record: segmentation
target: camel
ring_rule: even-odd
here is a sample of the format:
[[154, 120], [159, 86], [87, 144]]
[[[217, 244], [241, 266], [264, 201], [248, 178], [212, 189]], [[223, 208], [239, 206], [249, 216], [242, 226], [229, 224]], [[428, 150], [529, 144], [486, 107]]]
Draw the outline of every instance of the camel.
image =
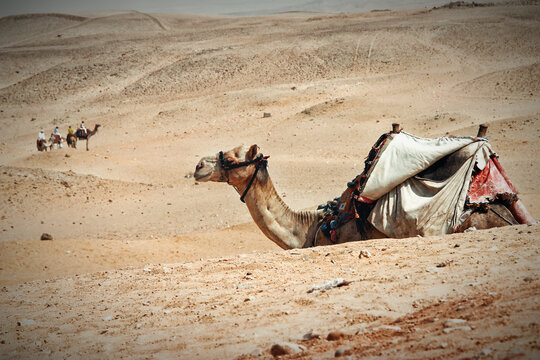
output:
[[76, 148], [77, 138], [75, 135], [76, 134], [68, 134], [66, 138], [66, 140], [68, 147]]
[[[336, 243], [321, 231], [324, 215], [323, 210], [297, 211], [290, 209], [278, 194], [273, 184], [267, 169], [267, 158], [260, 153], [257, 144], [250, 147], [239, 146], [229, 151], [221, 152], [214, 156], [204, 157], [198, 162], [194, 176], [195, 180], [199, 182], [226, 182], [234, 188], [240, 194], [256, 224], [267, 237], [283, 249], [302, 248]], [[468, 228], [473, 226], [477, 229], [482, 229], [503, 226], [511, 224], [518, 224], [508, 209], [502, 205], [493, 205], [497, 212], [476, 212], [461, 226], [460, 231], [464, 231]], [[376, 229], [364, 218], [362, 225], [364, 231], [358, 232], [357, 227], [357, 221], [350, 221], [336, 230], [338, 243], [388, 237]]]
[[[78, 140], [86, 140], [86, 150], [88, 151], [89, 149], [88, 144], [89, 138], [95, 135], [98, 131], [99, 127], [102, 125], [96, 124], [93, 130], [87, 130], [87, 132], [85, 136], [80, 129], [77, 130], [75, 135]], [[76, 141], [72, 143], [72, 147], [76, 148]], [[68, 144], [69, 146], [69, 141]]]
[[58, 148], [63, 148], [63, 146], [62, 144], [64, 140], [60, 135], [51, 134], [51, 136], [50, 141]]
[[55, 142], [55, 138], [53, 134], [51, 134], [49, 141], [43, 140], [37, 140], [36, 142], [37, 150], [41, 152], [42, 151], [47, 151], [47, 149], [52, 152], [52, 148]]

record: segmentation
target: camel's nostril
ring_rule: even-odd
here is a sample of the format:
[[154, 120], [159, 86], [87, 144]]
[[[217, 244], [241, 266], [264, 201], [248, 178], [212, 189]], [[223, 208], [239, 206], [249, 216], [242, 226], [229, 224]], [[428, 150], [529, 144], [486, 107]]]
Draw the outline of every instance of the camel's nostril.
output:
[[203, 165], [202, 161], [198, 163], [196, 167], [196, 170], [198, 170], [202, 168], [203, 166]]

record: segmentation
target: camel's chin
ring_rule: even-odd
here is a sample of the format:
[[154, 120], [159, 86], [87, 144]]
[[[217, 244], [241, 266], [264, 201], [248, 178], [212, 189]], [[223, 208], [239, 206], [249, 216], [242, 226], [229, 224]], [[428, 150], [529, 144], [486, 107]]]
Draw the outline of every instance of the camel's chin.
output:
[[195, 173], [194, 176], [195, 180], [201, 182], [211, 181], [210, 180], [210, 178], [212, 174], [211, 172], [203, 174]]

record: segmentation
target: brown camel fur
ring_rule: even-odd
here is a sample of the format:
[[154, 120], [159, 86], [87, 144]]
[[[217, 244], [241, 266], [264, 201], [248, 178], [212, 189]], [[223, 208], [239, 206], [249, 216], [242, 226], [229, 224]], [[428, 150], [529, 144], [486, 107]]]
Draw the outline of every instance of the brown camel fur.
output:
[[52, 148], [55, 140], [54, 135], [51, 134], [49, 141], [42, 140], [40, 141], [36, 141], [37, 150], [41, 152], [44, 151], [48, 151], [46, 150], [52, 151]]
[[[245, 196], [245, 202], [251, 215], [258, 226], [267, 237], [284, 249], [299, 248], [332, 244], [329, 238], [320, 230], [321, 222], [324, 216], [322, 211], [295, 211], [289, 208], [280, 197], [274, 187], [268, 172], [265, 166], [261, 166], [251, 186]], [[256, 163], [225, 170], [219, 154], [202, 158], [197, 165], [194, 176], [196, 181], [203, 182], [211, 181], [218, 182], [226, 182], [235, 188], [239, 194], [244, 194], [256, 170]], [[483, 229], [508, 225], [508, 223], [490, 211], [486, 213], [474, 213], [468, 221], [462, 226], [461, 231], [473, 226], [477, 229]], [[223, 153], [223, 158], [226, 163], [231, 164], [254, 161], [260, 155], [257, 145], [253, 145], [248, 149], [240, 146]], [[353, 241], [364, 240], [357, 230], [356, 221], [350, 221], [337, 229], [337, 238], [339, 243]], [[368, 239], [385, 238], [387, 236], [375, 229], [369, 222], [365, 221], [364, 228]], [[513, 224], [517, 224], [509, 211], [502, 205], [497, 207], [497, 212], [501, 214]]]
[[66, 138], [66, 141], [68, 145], [68, 147], [76, 148], [77, 138], [75, 134], [68, 134]]

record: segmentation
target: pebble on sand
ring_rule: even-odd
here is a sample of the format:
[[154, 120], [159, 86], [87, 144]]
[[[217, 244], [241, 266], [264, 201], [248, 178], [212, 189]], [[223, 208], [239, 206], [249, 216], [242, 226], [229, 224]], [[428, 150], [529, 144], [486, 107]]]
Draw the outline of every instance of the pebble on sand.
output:
[[363, 258], [363, 257], [367, 258], [371, 258], [372, 257], [371, 253], [367, 250], [361, 250], [359, 254], [359, 258]]
[[311, 331], [303, 335], [302, 340], [310, 340], [315, 338], [318, 339], [320, 338], [320, 335]]
[[53, 239], [52, 235], [51, 235], [47, 233], [43, 233], [41, 236], [40, 240], [53, 240]]
[[331, 331], [327, 336], [327, 340], [332, 341], [336, 341], [342, 339], [345, 335], [343, 332], [339, 331]]
[[304, 346], [293, 343], [283, 342], [281, 343], [277, 343], [273, 345], [272, 346], [270, 351], [273, 356], [275, 357], [285, 355], [296, 354], [305, 351], [306, 349]]
[[454, 327], [446, 328], [442, 331], [447, 334], [452, 332], [456, 330], [469, 331], [471, 330], [471, 327], [467, 326], [457, 326], [459, 327]]

